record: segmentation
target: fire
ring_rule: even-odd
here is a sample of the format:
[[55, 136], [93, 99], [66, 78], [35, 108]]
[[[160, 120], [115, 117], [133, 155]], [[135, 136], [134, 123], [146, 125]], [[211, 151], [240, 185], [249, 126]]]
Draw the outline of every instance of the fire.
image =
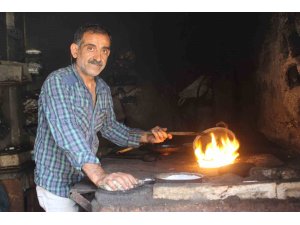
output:
[[197, 159], [197, 161], [200, 167], [207, 168], [215, 168], [223, 166], [234, 163], [235, 159], [239, 156], [239, 152], [238, 154], [237, 151], [239, 147], [239, 143], [237, 139], [235, 137], [231, 140], [227, 135], [222, 137], [219, 138], [221, 139], [216, 139], [214, 133], [210, 133], [211, 141], [206, 145], [204, 150], [202, 149], [202, 145], [200, 141], [197, 142], [195, 148], [194, 152]]

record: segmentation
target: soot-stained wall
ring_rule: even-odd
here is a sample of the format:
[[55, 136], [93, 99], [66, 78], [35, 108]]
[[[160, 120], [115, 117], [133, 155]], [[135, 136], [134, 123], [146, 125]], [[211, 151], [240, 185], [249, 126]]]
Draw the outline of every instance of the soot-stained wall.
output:
[[259, 103], [259, 128], [262, 133], [271, 140], [282, 145], [299, 152], [300, 146], [300, 58], [300, 13], [278, 13], [273, 15], [270, 21], [270, 28], [267, 32], [264, 44], [261, 50], [259, 68], [257, 74], [258, 92], [257, 99]]

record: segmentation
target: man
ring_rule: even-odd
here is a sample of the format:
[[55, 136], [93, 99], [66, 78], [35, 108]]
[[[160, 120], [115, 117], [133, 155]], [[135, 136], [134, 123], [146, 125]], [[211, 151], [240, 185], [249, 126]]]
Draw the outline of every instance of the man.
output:
[[109, 87], [98, 75], [102, 72], [106, 65], [110, 52], [111, 37], [109, 33], [98, 25], [86, 25], [79, 28], [74, 35], [74, 41], [70, 47], [72, 57], [76, 60], [74, 64], [51, 73], [47, 78], [42, 87], [39, 100], [39, 117], [37, 133], [34, 149], [34, 156], [36, 164], [35, 175], [35, 180], [39, 204], [47, 211], [78, 211], [78, 207], [75, 202], [68, 198], [70, 187], [81, 180], [85, 175], [97, 186], [107, 186], [113, 190], [133, 188], [137, 181], [132, 175], [120, 172], [112, 173], [106, 173], [95, 155], [98, 149], [99, 142], [96, 134], [99, 130], [103, 136], [120, 146], [130, 146], [137, 147], [141, 143], [159, 143], [172, 136], [166, 133], [166, 128], [154, 127], [151, 136], [140, 130], [129, 128], [116, 121]]

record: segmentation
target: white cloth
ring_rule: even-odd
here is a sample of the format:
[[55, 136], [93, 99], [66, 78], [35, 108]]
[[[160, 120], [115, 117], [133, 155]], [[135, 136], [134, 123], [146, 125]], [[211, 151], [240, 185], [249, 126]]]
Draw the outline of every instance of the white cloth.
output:
[[61, 197], [54, 194], [39, 186], [36, 187], [36, 188], [38, 200], [41, 207], [47, 212], [77, 212], [79, 209], [78, 205], [72, 200], [68, 198]]

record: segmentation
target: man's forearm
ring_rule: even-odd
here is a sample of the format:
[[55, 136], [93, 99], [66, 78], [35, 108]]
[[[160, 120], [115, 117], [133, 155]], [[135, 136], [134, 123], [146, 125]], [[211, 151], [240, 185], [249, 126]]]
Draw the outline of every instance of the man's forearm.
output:
[[98, 187], [100, 184], [101, 186], [102, 181], [106, 175], [105, 171], [103, 169], [100, 165], [100, 164], [87, 163], [83, 165], [82, 169], [84, 172], [93, 183]]

